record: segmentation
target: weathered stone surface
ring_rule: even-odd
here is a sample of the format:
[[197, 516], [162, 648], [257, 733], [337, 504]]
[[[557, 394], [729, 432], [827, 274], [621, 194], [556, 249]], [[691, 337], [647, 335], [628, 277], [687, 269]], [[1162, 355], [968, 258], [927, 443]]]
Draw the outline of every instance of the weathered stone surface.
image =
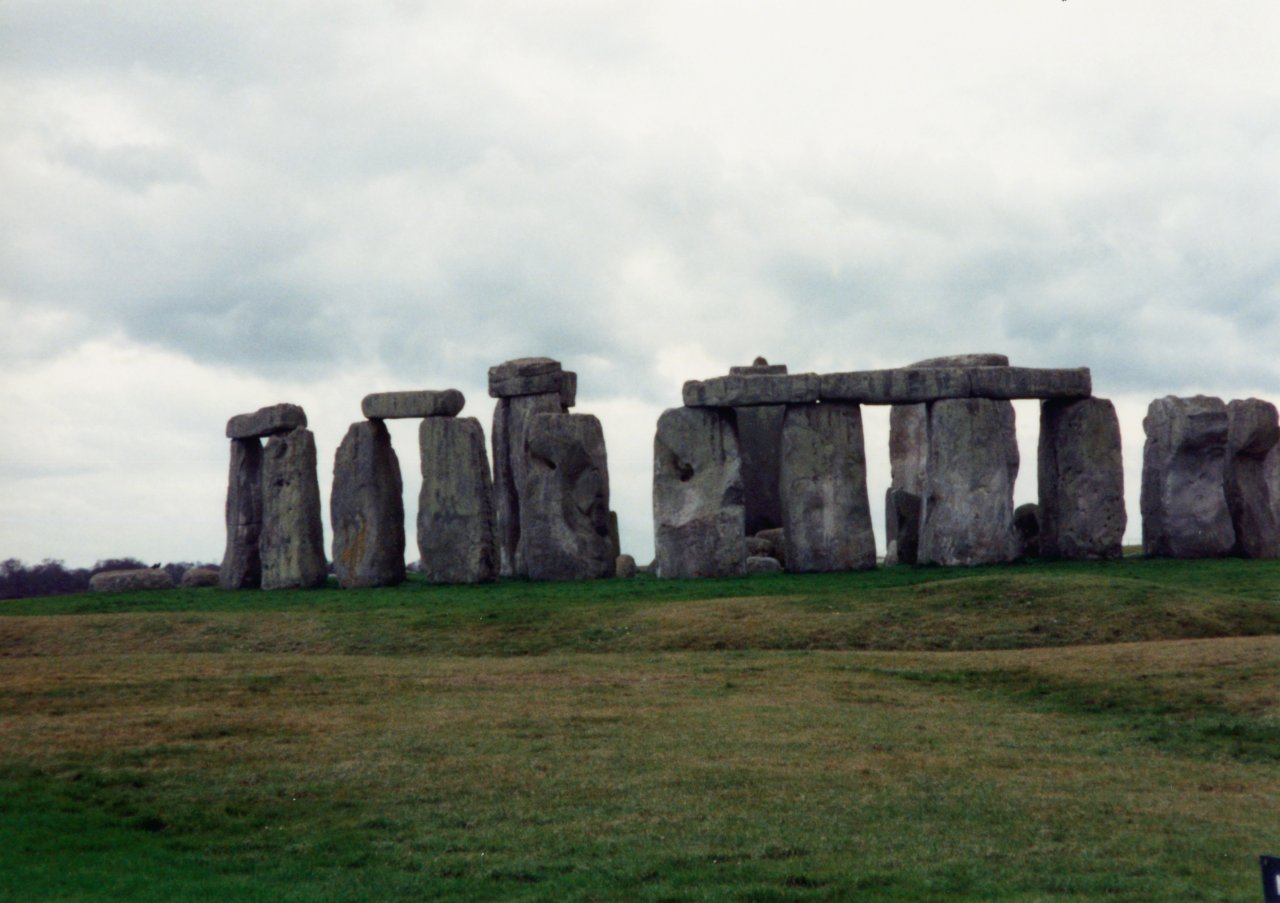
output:
[[437, 416], [452, 417], [457, 415], [465, 406], [465, 396], [457, 389], [448, 389], [440, 391], [429, 390], [376, 393], [366, 395], [361, 404], [363, 416], [372, 419], [402, 419], [423, 418]]
[[421, 559], [421, 571], [432, 583], [482, 583], [496, 579], [499, 565], [494, 510], [494, 495], [482, 427], [477, 419], [469, 418], [425, 418], [418, 429], [422, 480], [417, 518], [417, 541]]
[[997, 353], [968, 353], [964, 354], [936, 357], [915, 362], [907, 365], [911, 368], [925, 368], [958, 367], [965, 368], [1005, 366], [1009, 366], [1009, 358], [1005, 355]]
[[638, 571], [637, 565], [633, 556], [629, 554], [624, 553], [617, 556], [615, 560], [615, 576], [620, 579], [629, 579], [633, 578], [637, 575]]
[[759, 531], [782, 526], [782, 509], [779, 489], [782, 428], [786, 405], [765, 405], [735, 408], [734, 413], [741, 460], [747, 535], [753, 535]]
[[489, 395], [495, 398], [504, 398], [545, 394], [558, 394], [562, 396], [562, 404], [567, 408], [573, 406], [576, 399], [577, 373], [563, 371], [559, 362], [549, 358], [537, 357], [512, 360], [489, 369]]
[[570, 371], [563, 371], [559, 391], [562, 406], [565, 412], [567, 412], [576, 405], [576, 396], [578, 381], [576, 372]]
[[733, 375], [716, 377], [702, 381], [689, 381], [684, 384], [682, 392], [683, 402], [688, 407], [732, 407], [817, 402], [819, 395], [820, 379], [815, 373], [800, 374], [759, 375], [745, 376]]
[[973, 397], [1005, 400], [1024, 398], [1064, 398], [1087, 397], [1091, 391], [1090, 371], [1086, 368], [1066, 369], [1015, 368], [1006, 366], [970, 368], [952, 366], [948, 367], [922, 367], [826, 374], [821, 377], [820, 396], [823, 401], [843, 401], [865, 404], [912, 404], [944, 399]]
[[917, 564], [922, 507], [922, 499], [919, 494], [891, 487], [886, 492], [885, 508], [886, 526], [886, 548], [885, 565]]
[[181, 579], [181, 587], [188, 588], [215, 587], [219, 585], [219, 568], [196, 566], [185, 570]]
[[745, 550], [748, 557], [755, 556], [764, 556], [773, 557], [774, 550], [773, 543], [768, 540], [755, 536], [748, 535], [745, 539]]
[[920, 367], [824, 374], [820, 379], [820, 396], [823, 401], [840, 401], [864, 404], [903, 404], [920, 403], [938, 399], [968, 397], [972, 391], [967, 372], [959, 367], [943, 368]]
[[1231, 553], [1236, 541], [1224, 489], [1225, 467], [1229, 426], [1226, 406], [1220, 399], [1202, 396], [1183, 398], [1168, 396], [1152, 401], [1143, 422], [1146, 441], [1144, 446], [1141, 503], [1144, 553], [1149, 556], [1184, 558], [1222, 557]]
[[1013, 530], [1013, 487], [1019, 464], [1012, 405], [1006, 401], [979, 399], [941, 400], [928, 405], [928, 456], [918, 557], [920, 563], [947, 565], [971, 565], [1012, 561], [1017, 556], [1017, 542]]
[[659, 418], [655, 439], [653, 496], [657, 577], [668, 578], [739, 575], [745, 573], [744, 510], [739, 451], [731, 416], [718, 410], [686, 407], [666, 410]]
[[783, 568], [780, 562], [775, 558], [767, 556], [747, 556], [745, 563], [746, 574], [763, 574], [778, 573], [782, 572]]
[[1018, 543], [1018, 558], [1038, 558], [1041, 554], [1041, 506], [1036, 503], [1026, 503], [1014, 509], [1013, 524]]
[[242, 439], [263, 438], [307, 427], [307, 418], [302, 408], [296, 404], [282, 403], [262, 408], [252, 413], [236, 415], [229, 419], [226, 428], [226, 437], [232, 439]]
[[787, 407], [782, 433], [780, 481], [787, 568], [790, 572], [821, 572], [874, 568], [876, 551], [867, 493], [865, 450], [860, 408], [856, 405], [829, 403], [817, 405], [799, 405]]
[[561, 397], [553, 393], [499, 398], [495, 406], [492, 438], [493, 454], [493, 494], [500, 558], [500, 572], [502, 576], [526, 576], [517, 558], [521, 525], [521, 496], [528, 467], [527, 434], [532, 417], [542, 413], [563, 413]]
[[981, 367], [968, 370], [972, 397], [995, 399], [1026, 399], [1087, 398], [1092, 394], [1091, 375], [1089, 368], [1059, 369], [1046, 369], [1011, 367]]
[[779, 560], [786, 568], [786, 549], [785, 530], [779, 527], [762, 530], [757, 532], [755, 538], [765, 541], [769, 544], [767, 549], [759, 553], [768, 557], [773, 557]]
[[173, 587], [173, 581], [165, 570], [157, 568], [148, 568], [99, 572], [91, 577], [89, 587], [92, 592], [127, 592], [141, 590], [168, 589]]
[[261, 560], [263, 589], [322, 587], [327, 578], [327, 564], [324, 552], [315, 440], [310, 430], [299, 428], [288, 433], [271, 436], [263, 452], [262, 471], [263, 501], [263, 522], [259, 545]]
[[1280, 442], [1264, 457], [1263, 468], [1264, 480], [1267, 486], [1272, 505], [1273, 518], [1280, 524]]
[[918, 496], [923, 496], [928, 453], [927, 433], [928, 429], [927, 405], [922, 404], [896, 405], [891, 407], [889, 421], [890, 426], [889, 445], [891, 476], [891, 486]]
[[256, 588], [261, 586], [261, 563], [259, 547], [263, 513], [261, 472], [262, 464], [262, 445], [258, 438], [230, 441], [230, 466], [225, 507], [226, 543], [223, 561], [219, 573], [219, 586], [229, 590]]
[[530, 580], [577, 580], [609, 577], [615, 573], [617, 558], [609, 532], [609, 486], [606, 451], [602, 427], [596, 416], [583, 414], [547, 413], [532, 418], [528, 433], [529, 464], [521, 497], [521, 526], [518, 556]]
[[334, 572], [342, 588], [362, 588], [399, 585], [405, 578], [405, 545], [403, 487], [400, 466], [387, 429], [380, 419], [353, 423], [336, 451], [330, 507]]
[[1094, 560], [1116, 559], [1122, 556], [1122, 540], [1127, 521], [1124, 500], [1123, 469], [1119, 423], [1113, 404], [1103, 398], [1046, 401], [1041, 404], [1038, 462], [1039, 532], [1040, 557], [1051, 559]]
[[612, 557], [616, 559], [621, 553], [620, 537], [618, 517], [616, 511], [610, 510], [608, 515], [609, 521], [609, 537], [611, 553]]
[[1236, 537], [1234, 553], [1243, 557], [1258, 558], [1280, 558], [1280, 523], [1277, 519], [1273, 489], [1267, 475], [1267, 458], [1280, 440], [1280, 425], [1276, 405], [1252, 397], [1246, 400], [1233, 400], [1228, 405], [1228, 453], [1225, 464], [1224, 489]]

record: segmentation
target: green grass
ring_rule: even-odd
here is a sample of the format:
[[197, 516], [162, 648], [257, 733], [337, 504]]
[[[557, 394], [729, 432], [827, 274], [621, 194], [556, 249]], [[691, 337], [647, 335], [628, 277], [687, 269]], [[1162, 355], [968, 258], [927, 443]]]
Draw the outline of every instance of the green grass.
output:
[[415, 900], [1257, 900], [1257, 854], [1280, 849], [1280, 570], [1276, 563], [1125, 561], [1104, 565], [1022, 565], [1004, 569], [888, 569], [874, 573], [691, 582], [654, 581], [444, 588], [415, 583], [389, 591], [230, 594], [206, 590], [0, 602], [0, 900], [278, 901]]

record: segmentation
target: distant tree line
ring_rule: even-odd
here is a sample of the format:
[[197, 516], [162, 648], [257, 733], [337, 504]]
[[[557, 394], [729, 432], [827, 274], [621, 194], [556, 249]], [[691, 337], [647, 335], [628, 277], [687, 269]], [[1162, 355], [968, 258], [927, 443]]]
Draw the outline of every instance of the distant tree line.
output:
[[[46, 559], [39, 563], [29, 566], [20, 560], [13, 558], [0, 562], [0, 599], [8, 599], [87, 592], [92, 575], [105, 571], [148, 568], [147, 564], [134, 558], [126, 558], [99, 560], [90, 568], [67, 569], [60, 560]], [[161, 566], [177, 584], [187, 569], [199, 565], [189, 562], [173, 562]], [[206, 565], [217, 568], [218, 564]]]

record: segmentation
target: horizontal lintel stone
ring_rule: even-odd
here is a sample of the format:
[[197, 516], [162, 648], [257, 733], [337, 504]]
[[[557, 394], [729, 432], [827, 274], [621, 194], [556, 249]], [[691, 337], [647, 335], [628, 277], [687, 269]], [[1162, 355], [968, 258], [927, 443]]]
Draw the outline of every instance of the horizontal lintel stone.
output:
[[784, 364], [764, 365], [736, 366], [730, 367], [730, 375], [739, 376], [780, 375], [788, 373], [787, 365]]
[[971, 389], [968, 369], [957, 367], [921, 367], [825, 374], [821, 380], [820, 396], [823, 400], [853, 402], [867, 404], [911, 404], [943, 399], [969, 397]]
[[682, 393], [684, 405], [688, 407], [727, 407], [782, 404], [798, 404], [816, 402], [819, 396], [820, 378], [815, 373], [739, 376], [735, 375], [716, 377], [702, 381], [689, 381], [684, 384]]
[[463, 393], [456, 389], [401, 391], [368, 394], [362, 401], [361, 407], [363, 415], [369, 419], [402, 419], [434, 417], [455, 417], [463, 408], [466, 402]]
[[303, 408], [294, 404], [283, 403], [262, 408], [253, 413], [241, 414], [231, 417], [226, 426], [226, 437], [230, 439], [240, 439], [261, 438], [284, 433], [307, 426], [307, 419]]
[[973, 397], [1001, 400], [1022, 399], [1085, 398], [1092, 396], [1091, 373], [1088, 368], [1056, 369], [1011, 367], [976, 367], [968, 370]]
[[496, 398], [558, 393], [562, 391], [563, 373], [560, 362], [546, 357], [513, 359], [490, 368], [488, 375], [490, 396]]

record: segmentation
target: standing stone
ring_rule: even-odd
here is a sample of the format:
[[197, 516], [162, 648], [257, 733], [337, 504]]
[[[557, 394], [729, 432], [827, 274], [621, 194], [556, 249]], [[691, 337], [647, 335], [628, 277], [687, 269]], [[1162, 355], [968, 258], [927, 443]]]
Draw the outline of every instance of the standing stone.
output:
[[900, 564], [916, 564], [918, 557], [918, 544], [920, 531], [922, 502], [922, 495], [902, 489], [896, 489], [891, 486], [886, 492], [885, 506], [886, 528], [886, 549], [885, 564], [889, 566]]
[[262, 444], [258, 438], [233, 439], [230, 444], [230, 468], [225, 508], [225, 517], [227, 537], [223, 561], [219, 573], [219, 586], [227, 590], [257, 588], [261, 586], [262, 572], [259, 544], [263, 521], [262, 470]]
[[503, 576], [526, 576], [518, 557], [518, 550], [521, 531], [521, 495], [528, 469], [527, 439], [530, 422], [536, 415], [544, 413], [561, 413], [563, 409], [561, 394], [551, 393], [500, 397], [495, 405], [493, 435], [493, 489], [500, 556], [500, 569]]
[[528, 435], [529, 460], [521, 500], [521, 527], [518, 556], [531, 580], [575, 580], [603, 578], [615, 574], [617, 556], [610, 535], [608, 467], [603, 432], [599, 420], [591, 414], [540, 414], [531, 420]]
[[417, 540], [421, 558], [422, 573], [432, 583], [480, 583], [495, 580], [498, 573], [497, 540], [495, 530], [493, 492], [482, 427], [476, 418], [429, 418], [422, 421], [419, 432], [422, 478], [417, 521]]
[[1221, 557], [1230, 554], [1236, 542], [1224, 488], [1229, 425], [1226, 405], [1218, 398], [1199, 396], [1188, 398], [1169, 396], [1152, 402], [1143, 423], [1146, 440], [1144, 448], [1141, 501], [1144, 553], [1148, 556], [1183, 558]]
[[1038, 452], [1039, 536], [1040, 556], [1049, 559], [1094, 560], [1117, 559], [1122, 556], [1122, 540], [1127, 521], [1124, 503], [1123, 469], [1119, 423], [1113, 404], [1105, 399], [1089, 398], [1076, 400], [1057, 399], [1042, 401]]
[[319, 587], [327, 580], [327, 565], [324, 552], [315, 440], [312, 432], [304, 427], [272, 436], [264, 449], [262, 468], [263, 503], [263, 526], [259, 545], [262, 564], [262, 588], [267, 589]]
[[379, 419], [358, 422], [351, 425], [335, 456], [333, 484], [330, 502], [333, 559], [336, 577], [343, 588], [361, 588], [399, 585], [405, 578], [405, 548], [403, 487], [399, 463], [385, 424]]
[[654, 473], [653, 496], [657, 577], [679, 578], [740, 575], [745, 573], [744, 501], [738, 445], [730, 416], [714, 408], [678, 408], [666, 410], [658, 420], [654, 449]]
[[1236, 537], [1234, 554], [1250, 558], [1280, 558], [1280, 525], [1277, 521], [1274, 501], [1266, 469], [1267, 458], [1280, 440], [1280, 424], [1275, 404], [1252, 398], [1245, 400], [1232, 400], [1227, 407], [1229, 424], [1228, 441], [1228, 454], [1225, 465], [1225, 493]]
[[[782, 527], [782, 507], [779, 484], [781, 460], [781, 436], [786, 405], [761, 405], [734, 407], [744, 490], [746, 534], [753, 535], [761, 530]], [[771, 365], [762, 357], [757, 357], [751, 366], [736, 366], [731, 368], [730, 375], [736, 377], [768, 377], [788, 374], [786, 364]]]
[[745, 530], [750, 536], [761, 530], [782, 526], [782, 505], [780, 493], [781, 464], [782, 460], [781, 442], [783, 421], [788, 408], [784, 404], [734, 408], [741, 459], [741, 467], [744, 490]]
[[787, 406], [781, 440], [781, 496], [787, 567], [791, 572], [822, 572], [873, 568], [877, 560], [867, 492], [865, 450], [860, 408], [857, 404], [828, 403]]
[[[917, 560], [920, 527], [928, 457], [928, 403], [893, 405], [890, 410], [890, 434], [891, 498], [886, 501], [886, 564], [915, 564]], [[909, 365], [904, 369], [933, 370], [970, 369], [978, 367], [1008, 367], [1007, 355], [976, 353], [926, 359]]]
[[919, 553], [919, 562], [946, 565], [972, 565], [1013, 561], [1018, 555], [1018, 543], [1013, 528], [1013, 488], [1020, 463], [1011, 402], [982, 399], [950, 399], [930, 403], [928, 411], [928, 452]]

